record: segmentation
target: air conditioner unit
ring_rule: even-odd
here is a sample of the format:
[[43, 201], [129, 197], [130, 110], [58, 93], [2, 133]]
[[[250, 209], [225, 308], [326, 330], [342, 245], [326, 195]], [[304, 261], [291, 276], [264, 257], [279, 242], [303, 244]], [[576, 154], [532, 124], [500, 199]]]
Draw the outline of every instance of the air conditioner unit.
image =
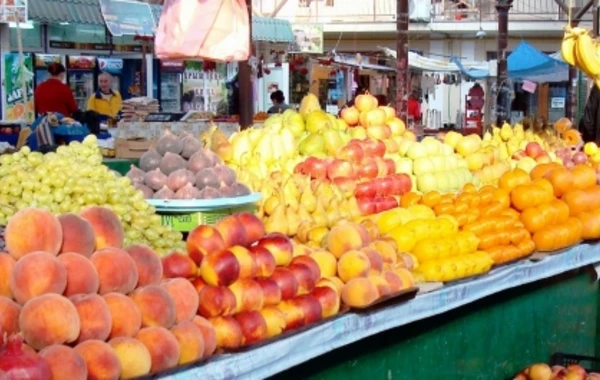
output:
[[409, 7], [409, 20], [417, 22], [430, 22], [431, 16], [431, 0], [410, 0]]

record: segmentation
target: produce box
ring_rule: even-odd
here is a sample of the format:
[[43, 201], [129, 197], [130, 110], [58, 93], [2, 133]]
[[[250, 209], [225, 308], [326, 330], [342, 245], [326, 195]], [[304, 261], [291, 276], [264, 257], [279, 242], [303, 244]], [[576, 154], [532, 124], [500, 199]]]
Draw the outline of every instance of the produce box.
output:
[[247, 205], [243, 206], [222, 209], [218, 210], [188, 213], [161, 213], [161, 220], [163, 225], [171, 227], [174, 231], [183, 232], [189, 232], [200, 225], [213, 225], [220, 220], [232, 214], [243, 212], [249, 212], [253, 213], [257, 210], [255, 205]]
[[143, 138], [133, 138], [127, 139], [121, 138], [117, 138], [115, 141], [116, 158], [133, 159], [139, 159], [147, 151], [156, 144], [156, 140], [151, 140]]

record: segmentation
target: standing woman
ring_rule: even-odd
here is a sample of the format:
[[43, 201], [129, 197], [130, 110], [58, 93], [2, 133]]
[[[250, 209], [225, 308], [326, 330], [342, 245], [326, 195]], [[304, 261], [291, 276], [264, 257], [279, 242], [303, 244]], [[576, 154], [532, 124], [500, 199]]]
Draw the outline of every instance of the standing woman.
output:
[[78, 105], [71, 89], [68, 85], [64, 83], [66, 72], [65, 67], [60, 63], [53, 63], [47, 68], [50, 76], [47, 80], [38, 85], [34, 93], [34, 102], [37, 115], [43, 115], [49, 113], [58, 113], [70, 117], [78, 111]]

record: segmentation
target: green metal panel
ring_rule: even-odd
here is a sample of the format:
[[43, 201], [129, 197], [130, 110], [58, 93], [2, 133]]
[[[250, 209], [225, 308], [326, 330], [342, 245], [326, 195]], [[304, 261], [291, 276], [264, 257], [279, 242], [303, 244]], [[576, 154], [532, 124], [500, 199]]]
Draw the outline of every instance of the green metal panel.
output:
[[294, 42], [295, 38], [289, 21], [285, 20], [254, 16], [252, 18], [252, 33], [253, 41], [283, 43], [289, 43]]
[[125, 175], [130, 169], [131, 165], [139, 166], [139, 160], [135, 159], [117, 159], [111, 158], [113, 159], [104, 159], [102, 163], [110, 169], [115, 171], [121, 174], [121, 175]]
[[592, 283], [587, 274], [574, 272], [503, 292], [439, 316], [385, 332], [332, 352], [277, 375], [274, 379], [350, 379], [463, 380], [490, 380], [510, 378], [525, 366], [537, 362], [547, 362], [551, 354], [558, 351], [588, 355], [594, 355], [596, 347], [596, 332], [598, 309], [598, 283]]

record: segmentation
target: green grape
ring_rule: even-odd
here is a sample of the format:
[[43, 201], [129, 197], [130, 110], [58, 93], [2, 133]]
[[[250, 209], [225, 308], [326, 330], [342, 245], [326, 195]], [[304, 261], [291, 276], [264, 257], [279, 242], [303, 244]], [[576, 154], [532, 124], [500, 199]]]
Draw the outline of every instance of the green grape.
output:
[[64, 201], [65, 199], [65, 194], [62, 190], [58, 189], [60, 190], [55, 190], [54, 194], [54, 200], [59, 203]]

